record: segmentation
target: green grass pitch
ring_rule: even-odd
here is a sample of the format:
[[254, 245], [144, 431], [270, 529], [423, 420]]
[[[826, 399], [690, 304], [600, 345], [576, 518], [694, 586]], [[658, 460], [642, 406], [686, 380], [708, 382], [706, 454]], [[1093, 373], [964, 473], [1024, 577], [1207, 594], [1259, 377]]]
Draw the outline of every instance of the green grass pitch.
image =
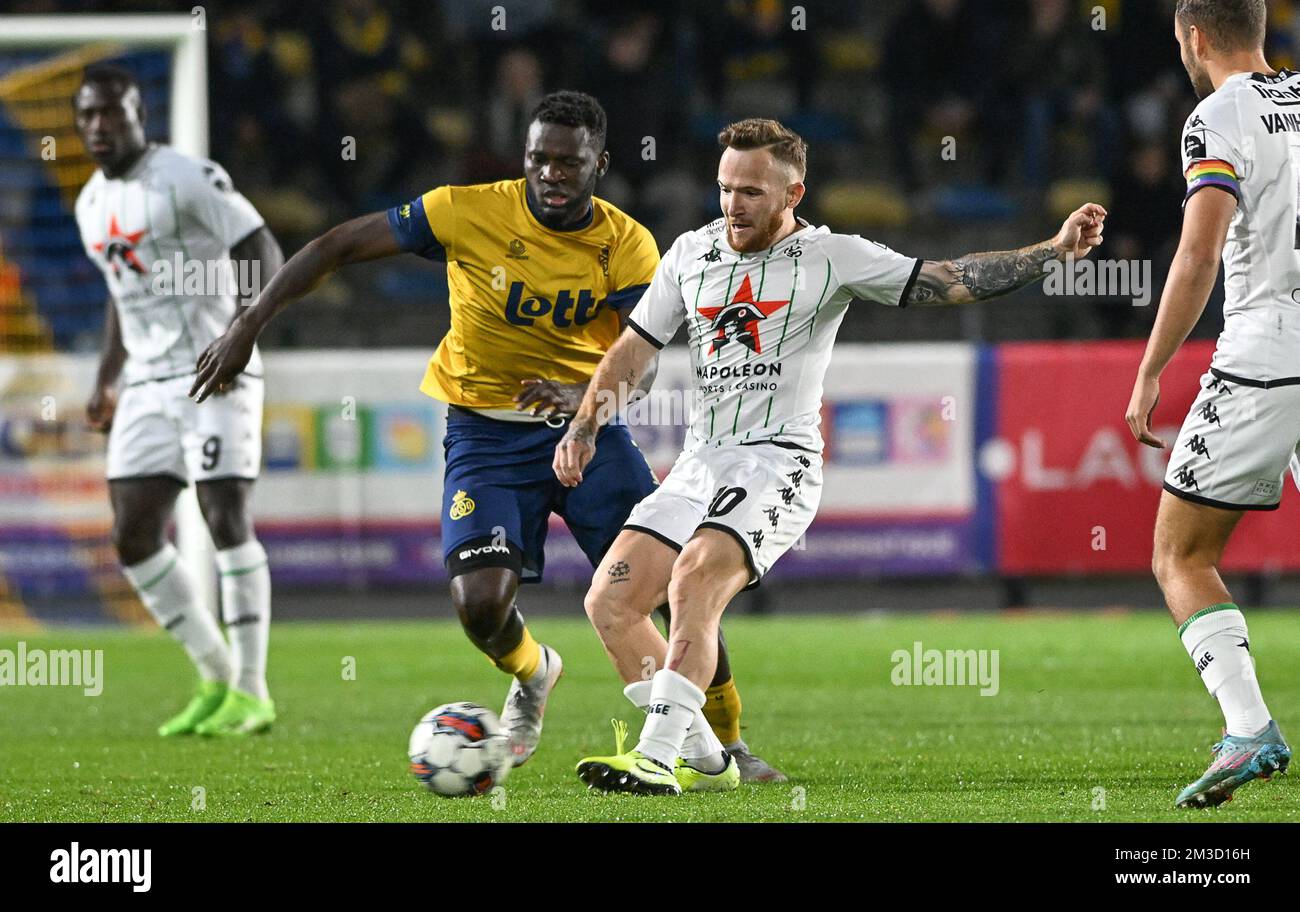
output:
[[[791, 775], [788, 784], [746, 785], [731, 794], [653, 798], [589, 793], [572, 772], [578, 758], [612, 749], [611, 716], [637, 722], [590, 628], [581, 619], [537, 619], [531, 629], [562, 652], [567, 670], [550, 703], [541, 749], [529, 764], [513, 772], [498, 798], [447, 800], [424, 791], [406, 771], [406, 736], [421, 714], [441, 702], [471, 699], [499, 710], [507, 683], [447, 621], [282, 623], [273, 627], [269, 678], [281, 720], [271, 734], [243, 740], [159, 740], [153, 729], [189, 697], [190, 675], [182, 650], [161, 632], [109, 627], [0, 632], [0, 647], [104, 649], [104, 693], [88, 698], [77, 687], [0, 687], [0, 821], [1247, 821], [1296, 820], [1300, 793], [1286, 777], [1244, 787], [1233, 802], [1213, 811], [1176, 811], [1171, 800], [1206, 767], [1221, 721], [1166, 618], [1158, 614], [1040, 614], [734, 618], [727, 625], [749, 744]], [[1300, 731], [1300, 623], [1292, 613], [1253, 611], [1248, 619], [1264, 692], [1284, 731]], [[1000, 690], [996, 696], [980, 696], [977, 687], [891, 685], [891, 654], [919, 640], [929, 649], [999, 649]], [[355, 660], [355, 681], [343, 677], [349, 658]]]

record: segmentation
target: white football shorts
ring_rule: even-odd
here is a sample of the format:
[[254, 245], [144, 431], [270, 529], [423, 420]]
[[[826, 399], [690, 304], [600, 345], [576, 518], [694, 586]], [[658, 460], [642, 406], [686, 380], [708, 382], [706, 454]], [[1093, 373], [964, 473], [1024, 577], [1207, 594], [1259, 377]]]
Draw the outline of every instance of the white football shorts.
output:
[[1188, 501], [1221, 508], [1243, 510], [1273, 510], [1279, 506], [1284, 478], [1289, 465], [1295, 473], [1300, 467], [1297, 455], [1300, 444], [1300, 385], [1259, 386], [1259, 381], [1246, 381], [1212, 370], [1201, 377], [1201, 389], [1182, 427], [1173, 448], [1164, 481], [1165, 490]]
[[241, 375], [232, 389], [198, 404], [187, 396], [194, 377], [187, 376], [157, 381], [147, 381], [122, 388], [108, 438], [106, 477], [110, 480], [152, 476], [171, 476], [183, 483], [231, 478], [256, 479], [260, 471], [262, 443], [263, 379]]
[[822, 457], [817, 453], [770, 443], [709, 446], [681, 455], [660, 485], [633, 509], [623, 528], [644, 532], [680, 551], [698, 528], [714, 528], [733, 535], [743, 550], [752, 576], [747, 588], [753, 588], [776, 561], [802, 537], [816, 515], [822, 488]]

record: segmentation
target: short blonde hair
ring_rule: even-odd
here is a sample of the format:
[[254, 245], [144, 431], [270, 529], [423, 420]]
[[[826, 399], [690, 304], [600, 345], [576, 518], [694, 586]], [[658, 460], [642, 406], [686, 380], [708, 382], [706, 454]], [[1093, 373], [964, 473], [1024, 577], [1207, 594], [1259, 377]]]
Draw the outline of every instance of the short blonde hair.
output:
[[718, 135], [718, 142], [724, 149], [731, 148], [740, 150], [767, 149], [775, 160], [789, 167], [797, 181], [803, 181], [806, 174], [807, 144], [800, 136], [776, 120], [760, 118], [749, 118], [727, 125]]

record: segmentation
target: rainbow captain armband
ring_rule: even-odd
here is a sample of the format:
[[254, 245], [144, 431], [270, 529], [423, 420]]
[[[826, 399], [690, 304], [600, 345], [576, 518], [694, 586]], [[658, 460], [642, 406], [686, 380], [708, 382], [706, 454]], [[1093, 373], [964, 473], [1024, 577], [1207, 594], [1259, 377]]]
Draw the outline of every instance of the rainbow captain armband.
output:
[[1215, 159], [1204, 159], [1191, 164], [1186, 171], [1187, 188], [1184, 203], [1196, 192], [1206, 187], [1218, 187], [1232, 194], [1236, 199], [1240, 200], [1240, 187], [1238, 177], [1233, 166], [1226, 161]]

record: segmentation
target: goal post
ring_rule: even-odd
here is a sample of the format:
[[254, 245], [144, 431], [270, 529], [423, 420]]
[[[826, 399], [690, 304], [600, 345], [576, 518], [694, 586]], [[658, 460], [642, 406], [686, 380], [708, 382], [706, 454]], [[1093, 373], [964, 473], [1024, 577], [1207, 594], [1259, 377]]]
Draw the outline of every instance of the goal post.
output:
[[[132, 14], [0, 15], [0, 56], [18, 54], [51, 55], [45, 59], [17, 66], [0, 75], [0, 102], [7, 93], [17, 96], [40, 91], [39, 81], [57, 73], [78, 75], [89, 64], [134, 51], [153, 50], [169, 53], [167, 142], [183, 154], [208, 157], [208, 129], [206, 11], [196, 6], [190, 14]], [[194, 578], [197, 590], [211, 609], [216, 609], [217, 585], [213, 546], [201, 514], [193, 484], [189, 485], [177, 500], [175, 517], [179, 549]], [[68, 91], [62, 99], [49, 99], [44, 109], [23, 125], [26, 131], [57, 132], [70, 137], [73, 133]], [[67, 115], [57, 115], [59, 103]]]
[[153, 48], [170, 50], [172, 54], [169, 132], [170, 144], [179, 151], [195, 156], [208, 157], [208, 143], [206, 18], [200, 7], [193, 14], [49, 15], [0, 15], [0, 52], [11, 48], [40, 49], [74, 48], [86, 45], [117, 45], [124, 48]]

